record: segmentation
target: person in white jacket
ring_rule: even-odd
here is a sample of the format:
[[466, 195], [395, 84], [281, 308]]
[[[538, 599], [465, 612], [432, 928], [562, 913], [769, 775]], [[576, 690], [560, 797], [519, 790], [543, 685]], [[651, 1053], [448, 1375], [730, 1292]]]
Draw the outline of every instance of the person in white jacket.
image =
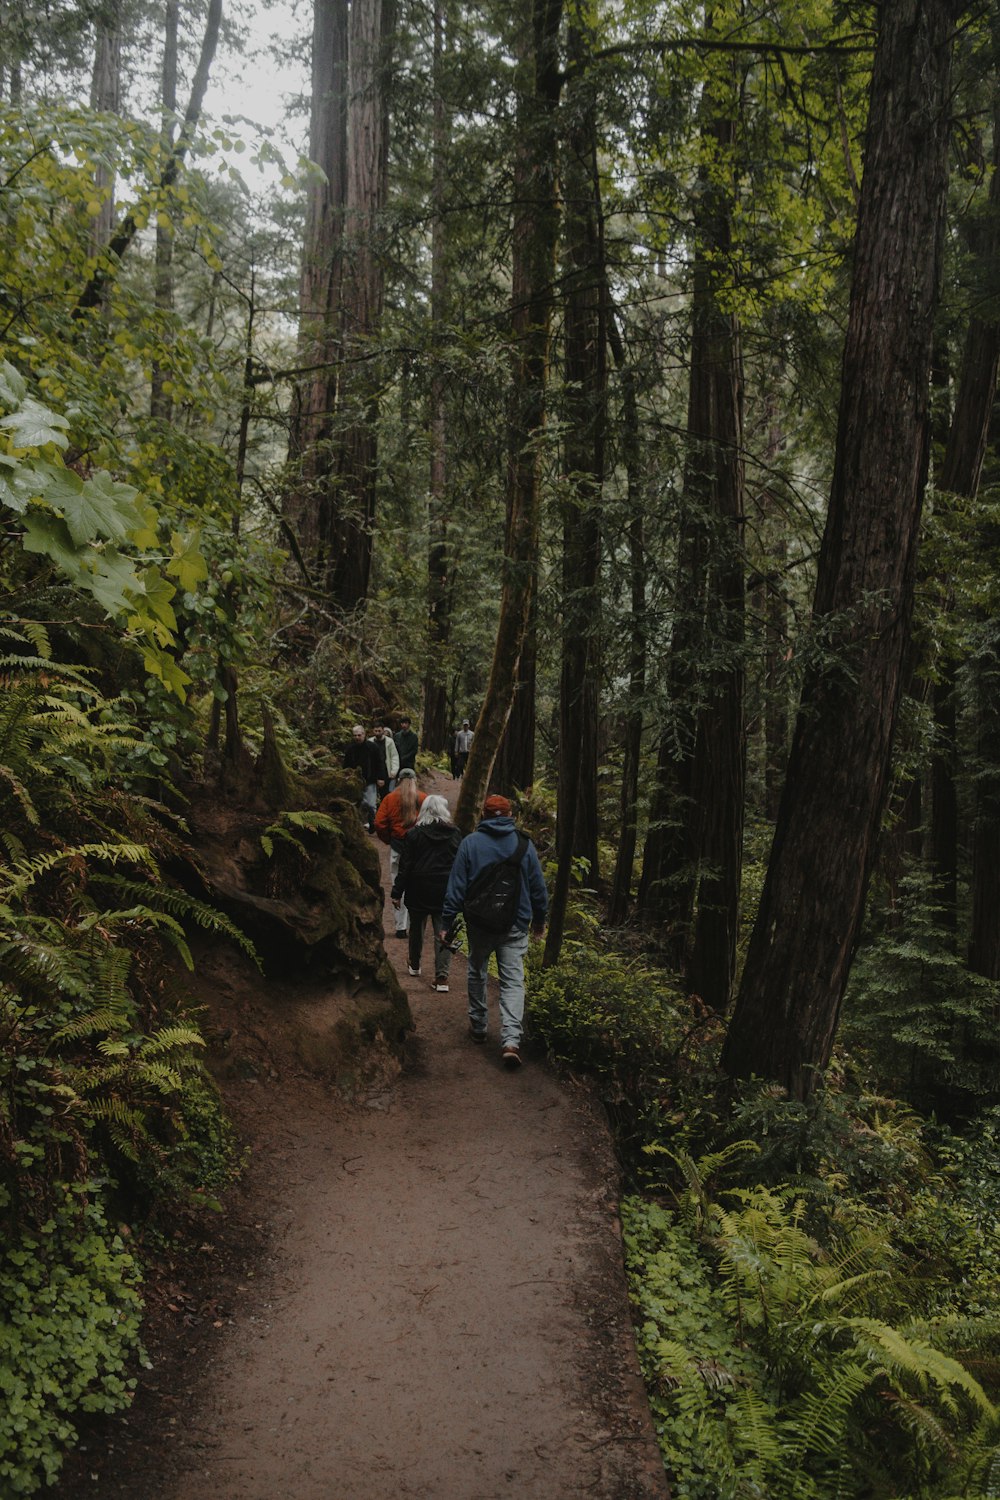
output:
[[394, 742], [393, 731], [389, 726], [385, 726], [382, 732], [384, 736], [382, 742], [385, 750], [387, 773], [387, 780], [386, 791], [391, 792], [395, 788], [400, 766], [399, 753]]

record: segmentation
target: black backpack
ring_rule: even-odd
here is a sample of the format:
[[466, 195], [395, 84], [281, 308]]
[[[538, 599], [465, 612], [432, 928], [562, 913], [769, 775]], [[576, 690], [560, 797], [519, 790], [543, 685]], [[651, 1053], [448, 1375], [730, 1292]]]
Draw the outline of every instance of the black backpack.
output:
[[514, 853], [507, 857], [493, 862], [480, 871], [469, 884], [463, 903], [463, 909], [467, 922], [493, 933], [507, 933], [513, 926], [519, 906], [522, 873], [521, 868], [529, 840], [526, 834], [518, 833], [518, 844]]

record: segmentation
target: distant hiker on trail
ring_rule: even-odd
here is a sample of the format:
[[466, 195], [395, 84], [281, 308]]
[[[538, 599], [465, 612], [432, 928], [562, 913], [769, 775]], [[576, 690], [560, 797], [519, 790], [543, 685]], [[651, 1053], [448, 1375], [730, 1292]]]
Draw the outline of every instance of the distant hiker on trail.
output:
[[[405, 837], [414, 824], [426, 795], [417, 788], [414, 770], [404, 767], [399, 774], [399, 783], [396, 789], [384, 797], [375, 815], [375, 830], [380, 840], [390, 846], [390, 874], [394, 883], [398, 871], [400, 855]], [[408, 914], [405, 902], [401, 899], [395, 907], [395, 937], [400, 938], [407, 936]]]
[[383, 727], [375, 724], [368, 739], [369, 743], [373, 745], [378, 765], [377, 786], [379, 802], [388, 790], [388, 772]]
[[450, 947], [441, 942], [442, 910], [448, 880], [462, 837], [452, 820], [448, 803], [444, 797], [432, 794], [426, 797], [414, 826], [404, 838], [391, 894], [393, 907], [399, 907], [404, 899], [409, 915], [408, 972], [412, 977], [420, 974], [425, 919], [430, 916], [434, 959], [434, 991], [448, 993], [448, 976], [452, 954]]
[[368, 832], [373, 832], [375, 812], [378, 802], [378, 780], [381, 768], [381, 764], [372, 741], [366, 739], [363, 726], [356, 724], [351, 730], [352, 738], [343, 751], [343, 761], [345, 768], [359, 770], [363, 788], [359, 809]]
[[462, 724], [462, 728], [456, 733], [454, 741], [453, 768], [453, 774], [457, 780], [462, 778], [468, 760], [473, 740], [473, 733], [470, 727], [470, 721], [466, 718]]
[[394, 742], [399, 755], [400, 770], [407, 769], [415, 770], [415, 761], [418, 748], [418, 737], [411, 727], [411, 721], [409, 717], [403, 716], [400, 721], [400, 726], [394, 737]]
[[520, 1050], [525, 995], [524, 966], [530, 924], [536, 936], [541, 936], [549, 902], [537, 852], [529, 837], [515, 829], [508, 798], [491, 794], [484, 803], [484, 816], [475, 831], [463, 839], [453, 866], [442, 909], [440, 939], [444, 943], [459, 913], [464, 912], [468, 933], [468, 1004], [470, 1037], [478, 1044], [487, 1041], [487, 975], [490, 955], [496, 953], [499, 982], [500, 1039], [504, 1066], [513, 1071], [521, 1065]]
[[400, 767], [399, 754], [396, 747], [392, 731], [389, 726], [382, 726], [381, 732], [386, 761], [387, 773], [386, 792], [394, 791]]

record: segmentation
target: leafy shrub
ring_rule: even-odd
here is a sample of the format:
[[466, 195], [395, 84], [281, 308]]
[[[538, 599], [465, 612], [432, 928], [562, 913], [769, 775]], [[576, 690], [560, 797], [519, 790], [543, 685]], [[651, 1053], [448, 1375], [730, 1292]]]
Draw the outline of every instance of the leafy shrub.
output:
[[[120, 1409], [130, 1403], [134, 1382], [127, 1369], [138, 1348], [141, 1307], [138, 1265], [106, 1222], [96, 1182], [55, 1186], [48, 1217], [36, 1227], [14, 1230], [0, 1251], [0, 1492], [6, 1495], [31, 1495], [56, 1477], [63, 1452], [75, 1436], [73, 1414]], [[7, 1190], [0, 1186], [0, 1208], [9, 1220], [12, 1205]]]
[[616, 1123], [621, 1145], [637, 1160], [640, 1147], [683, 1128], [695, 1132], [719, 1085], [715, 1062], [721, 1030], [719, 1019], [679, 994], [664, 974], [636, 962], [577, 943], [564, 943], [562, 961], [548, 969], [532, 967], [527, 1001], [531, 1023], [555, 1059], [586, 1069], [597, 1077], [603, 1098]]

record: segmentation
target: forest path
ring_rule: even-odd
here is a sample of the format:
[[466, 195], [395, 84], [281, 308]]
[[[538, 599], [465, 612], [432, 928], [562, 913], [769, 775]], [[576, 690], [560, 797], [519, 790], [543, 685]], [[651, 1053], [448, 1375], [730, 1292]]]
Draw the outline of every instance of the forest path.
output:
[[[476, 1046], [466, 1036], [465, 961], [456, 955], [448, 996], [406, 973], [406, 943], [393, 938], [392, 907], [386, 902], [386, 943], [417, 1021], [412, 1062], [400, 1077], [346, 1112], [300, 1077], [271, 1087], [255, 1122], [250, 1215], [268, 1223], [272, 1250], [264, 1281], [207, 1351], [207, 1365], [172, 1386], [173, 1416], [155, 1487], [144, 1477], [133, 1491], [123, 1473], [98, 1493], [155, 1500], [383, 1500], [397, 1495], [435, 1500], [560, 1500], [589, 1495], [601, 1500], [652, 1500], [668, 1493], [639, 1375], [627, 1307], [615, 1197], [616, 1171], [606, 1124], [586, 1091], [558, 1080], [529, 1043], [524, 1068], [511, 1075], [501, 1067], [498, 1045]], [[442, 775], [433, 786], [454, 801], [458, 785]], [[491, 1030], [497, 1034], [496, 1001], [491, 980]], [[382, 850], [384, 888], [388, 891], [388, 850]]]

